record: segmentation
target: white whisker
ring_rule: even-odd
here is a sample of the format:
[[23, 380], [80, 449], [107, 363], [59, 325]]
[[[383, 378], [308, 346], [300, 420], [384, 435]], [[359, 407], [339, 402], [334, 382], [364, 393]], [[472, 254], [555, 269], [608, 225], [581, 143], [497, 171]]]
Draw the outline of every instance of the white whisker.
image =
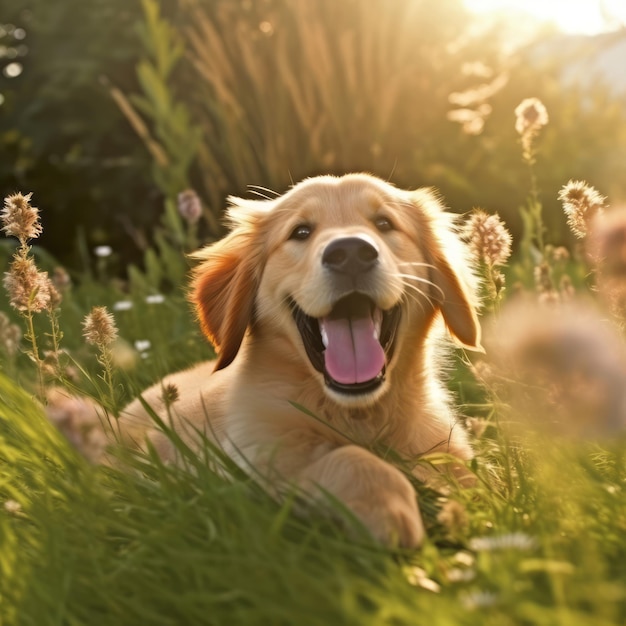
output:
[[436, 269], [436, 266], [433, 265], [428, 263], [422, 262], [398, 262], [398, 266], [406, 266], [419, 267], [423, 267], [431, 269]]
[[434, 305], [431, 297], [416, 285], [412, 284], [405, 278], [403, 278], [402, 283], [404, 290], [403, 296], [407, 299], [411, 299], [420, 306], [421, 310], [424, 312], [425, 310], [423, 305], [424, 301], [428, 302], [430, 306], [434, 308]]
[[[271, 200], [276, 198], [282, 195], [275, 191], [265, 187], [257, 185], [248, 185], [248, 189], [250, 193], [258, 196], [267, 200]], [[272, 195], [266, 195], [270, 193]]]
[[[403, 279], [404, 286], [409, 286], [409, 283], [405, 282], [408, 280], [412, 280], [426, 285], [433, 288], [440, 294], [441, 298], [440, 303], [445, 300], [445, 295], [442, 289], [437, 285], [431, 281], [422, 277], [417, 276], [409, 274], [397, 273], [393, 275]], [[424, 293], [419, 290], [428, 300], [432, 299]], [[418, 288], [413, 285], [412, 284], [411, 287]]]

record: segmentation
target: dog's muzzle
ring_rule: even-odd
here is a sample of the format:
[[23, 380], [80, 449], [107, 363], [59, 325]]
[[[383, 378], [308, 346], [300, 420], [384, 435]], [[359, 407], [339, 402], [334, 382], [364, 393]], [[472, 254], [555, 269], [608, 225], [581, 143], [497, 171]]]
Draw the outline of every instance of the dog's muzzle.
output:
[[352, 293], [337, 302], [328, 316], [321, 318], [309, 317], [293, 300], [289, 302], [292, 314], [302, 338], [306, 352], [314, 368], [323, 374], [328, 387], [340, 393], [358, 395], [372, 392], [384, 382], [387, 366], [393, 355], [401, 310], [399, 304], [386, 312], [379, 309], [369, 297], [360, 293]]
[[328, 387], [343, 394], [364, 394], [372, 392], [382, 384], [385, 378], [386, 368], [393, 354], [394, 342], [400, 316], [399, 305], [387, 311], [381, 310], [367, 294], [373, 273], [379, 265], [379, 251], [375, 242], [367, 234], [335, 238], [322, 251], [321, 262], [335, 291], [341, 294], [328, 315], [318, 319], [306, 314], [293, 300], [289, 301], [293, 317], [300, 332], [306, 352], [314, 368], [323, 374]]

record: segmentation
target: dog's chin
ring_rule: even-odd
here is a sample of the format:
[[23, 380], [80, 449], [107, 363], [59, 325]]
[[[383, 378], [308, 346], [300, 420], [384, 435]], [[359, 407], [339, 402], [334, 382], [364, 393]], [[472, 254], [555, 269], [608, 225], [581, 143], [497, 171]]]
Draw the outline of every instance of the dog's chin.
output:
[[399, 304], [387, 310], [381, 310], [370, 296], [354, 292], [337, 301], [328, 315], [320, 318], [309, 316], [292, 298], [287, 300], [309, 361], [323, 382], [325, 395], [342, 406], [363, 406], [375, 404], [388, 388], [388, 377], [396, 345], [397, 332], [401, 315], [401, 308]]
[[326, 378], [320, 377], [323, 382], [325, 396], [337, 405], [348, 408], [366, 408], [375, 405], [387, 392], [390, 386], [390, 375], [387, 371], [384, 377], [374, 385], [358, 390], [360, 391], [350, 390], [349, 392], [329, 383]]

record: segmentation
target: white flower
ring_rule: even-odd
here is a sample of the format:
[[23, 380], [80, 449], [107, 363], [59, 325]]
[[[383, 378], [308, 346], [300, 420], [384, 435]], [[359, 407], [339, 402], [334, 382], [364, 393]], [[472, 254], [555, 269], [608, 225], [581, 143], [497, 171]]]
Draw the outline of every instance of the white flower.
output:
[[469, 543], [470, 550], [479, 551], [486, 551], [509, 550], [529, 551], [537, 547], [537, 540], [533, 537], [521, 532], [517, 532], [490, 537], [476, 537], [471, 539]]
[[481, 608], [485, 608], [493, 606], [498, 603], [498, 597], [494, 592], [484, 591], [476, 591], [472, 592], [468, 592], [461, 597], [461, 602], [464, 607], [469, 610], [475, 610]]
[[129, 310], [133, 308], [133, 302], [131, 301], [126, 300], [124, 301], [119, 301], [113, 304], [113, 310], [116, 311], [125, 311]]
[[152, 295], [148, 295], [145, 299], [145, 302], [149, 304], [160, 304], [164, 302], [166, 297], [161, 294], [150, 294]]
[[475, 564], [475, 559], [474, 555], [468, 552], [462, 551], [455, 554], [453, 561], [457, 564], [466, 567], [471, 567]]
[[94, 248], [94, 254], [100, 258], [104, 258], [108, 257], [112, 254], [113, 250], [110, 246], [106, 245], [102, 245]]
[[152, 343], [148, 340], [137, 340], [133, 343], [137, 351], [141, 352], [145, 352], [150, 349]]
[[407, 581], [412, 585], [420, 587], [434, 593], [439, 593], [441, 589], [440, 585], [433, 580], [429, 578], [427, 572], [422, 568], [415, 566], [409, 566], [404, 569]]
[[452, 583], [458, 583], [469, 582], [475, 579], [477, 573], [471, 569], [451, 568], [453, 569], [448, 570], [446, 574], [448, 581]]
[[5, 510], [10, 514], [16, 514], [21, 512], [22, 508], [19, 502], [12, 499], [9, 499], [4, 502], [3, 506]]

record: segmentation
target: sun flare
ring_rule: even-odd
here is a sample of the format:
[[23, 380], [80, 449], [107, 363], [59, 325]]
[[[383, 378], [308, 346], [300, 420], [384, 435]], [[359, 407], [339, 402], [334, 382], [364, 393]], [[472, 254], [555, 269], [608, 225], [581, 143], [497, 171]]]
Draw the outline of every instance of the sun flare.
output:
[[508, 12], [515, 14], [525, 14], [539, 21], [552, 23], [560, 30], [564, 32], [582, 34], [596, 34], [626, 24], [626, 2], [622, 0], [578, 0], [574, 2], [566, 0], [465, 0], [466, 6], [472, 11], [477, 13]]

